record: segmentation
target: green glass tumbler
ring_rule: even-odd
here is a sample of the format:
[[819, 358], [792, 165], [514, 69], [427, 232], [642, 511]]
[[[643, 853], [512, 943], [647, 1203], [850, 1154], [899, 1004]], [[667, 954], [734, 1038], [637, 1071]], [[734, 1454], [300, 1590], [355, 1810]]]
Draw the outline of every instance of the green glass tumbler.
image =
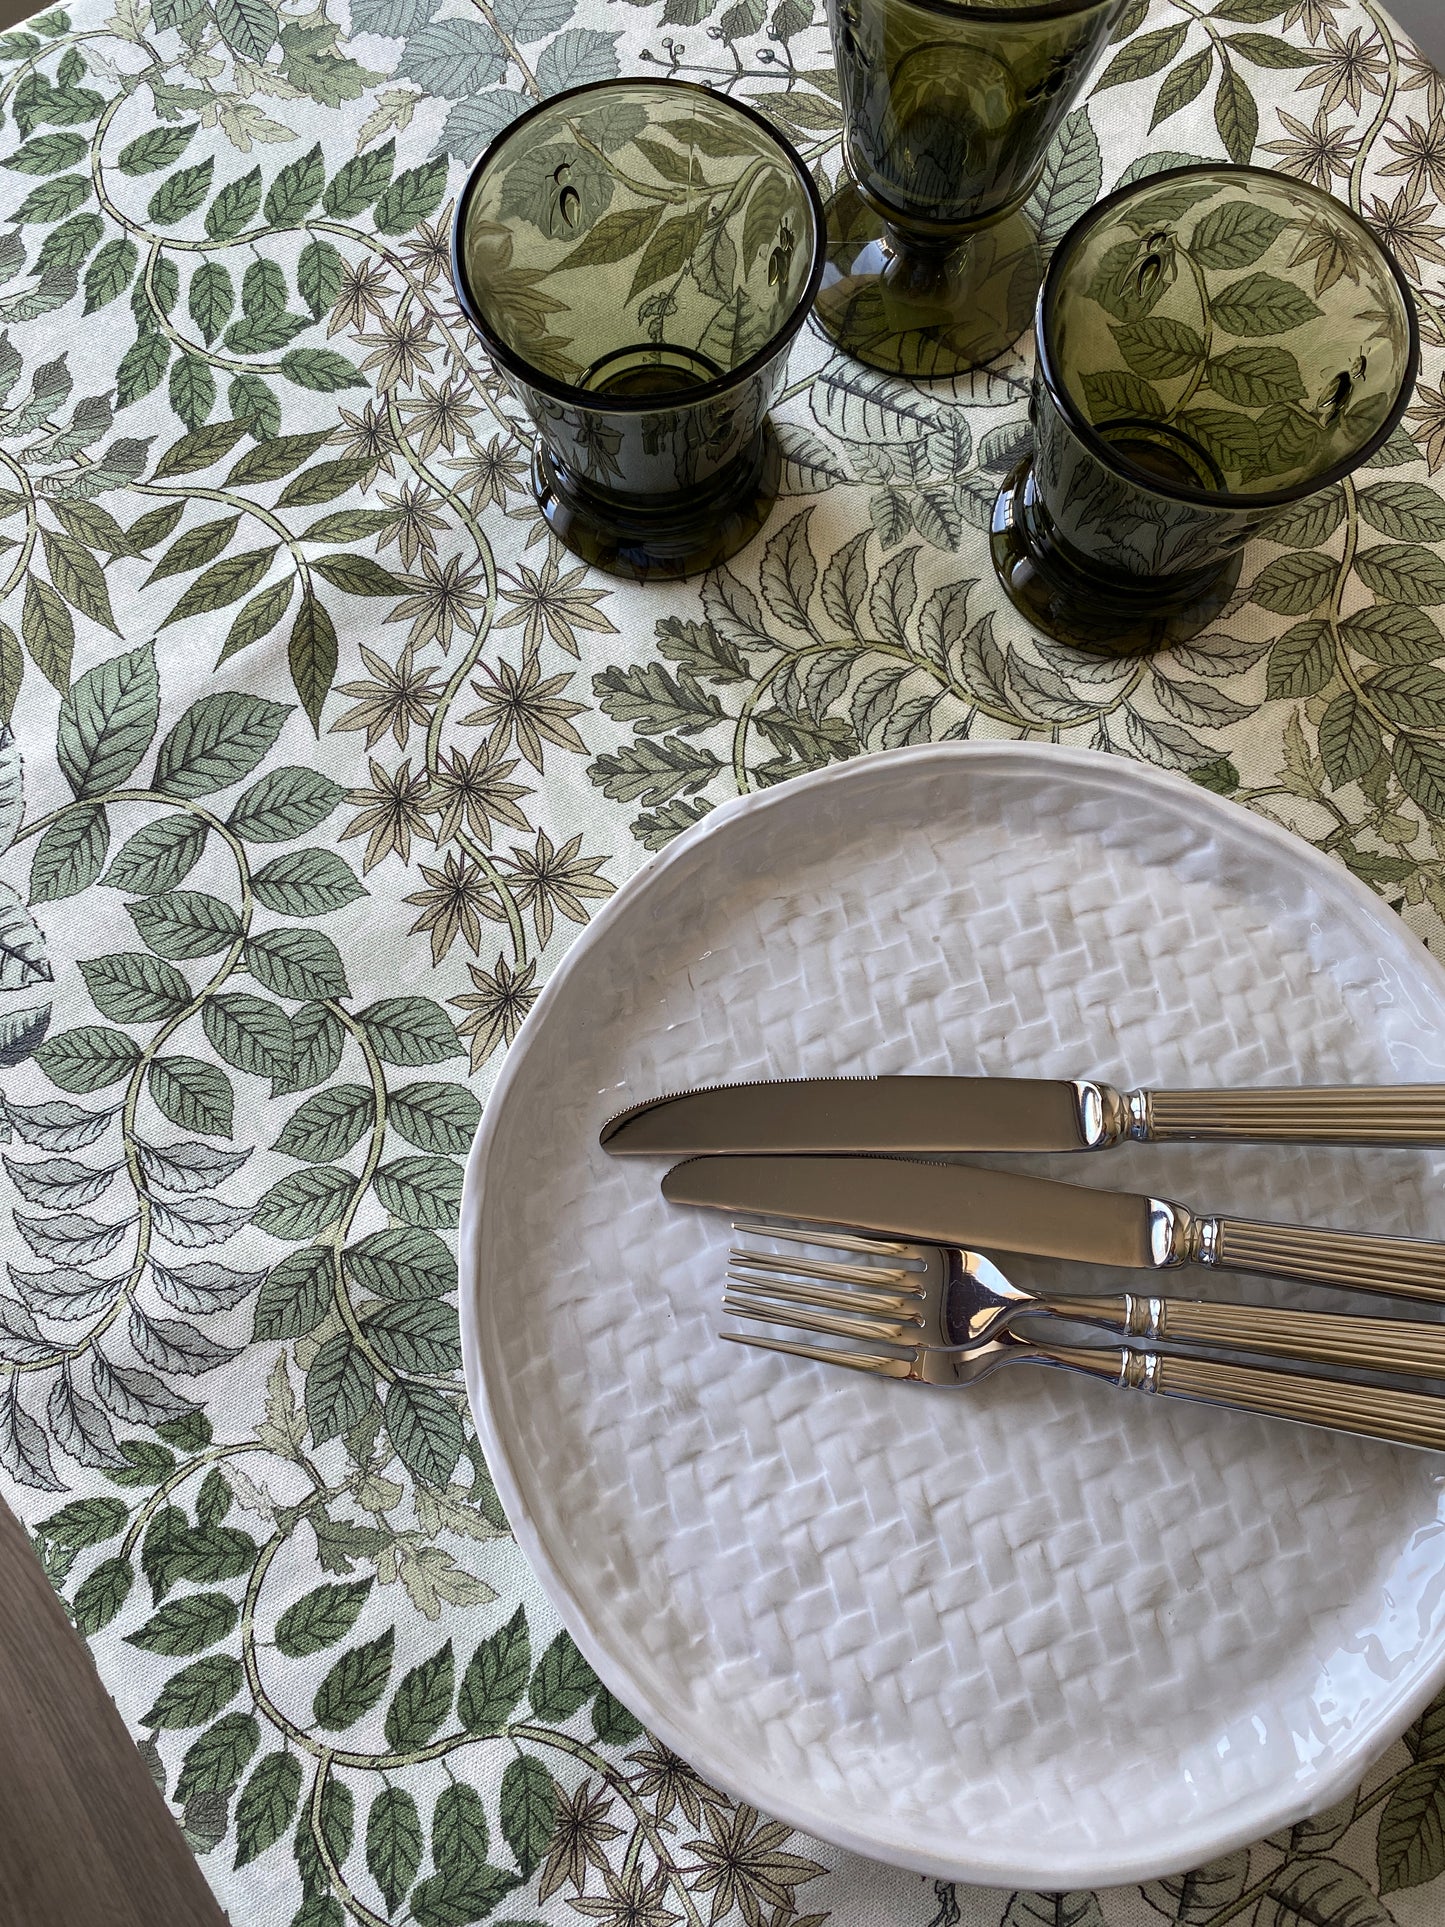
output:
[[1113, 653], [1133, 653], [1197, 634], [1219, 616], [1238, 583], [1243, 545], [1280, 510], [1329, 487], [1369, 458], [1389, 437], [1410, 399], [1420, 356], [1415, 306], [1400, 269], [1366, 225], [1328, 193], [1279, 173], [1220, 164], [1167, 171], [1118, 190], [1075, 224], [1053, 257], [1038, 303], [1036, 372], [1030, 405], [1034, 450], [1004, 484], [993, 517], [992, 553], [1004, 590], [1035, 628], [1059, 640]]
[[1049, 144], [1080, 92], [1125, 0], [827, 0], [844, 114], [846, 179], [828, 204], [828, 263], [816, 310], [823, 329], [841, 348], [877, 369], [921, 378], [953, 375], [994, 358], [1028, 326], [1045, 265], [1039, 234], [1023, 208], [1040, 176]]
[[681, 576], [713, 566], [740, 548], [763, 526], [776, 495], [781, 459], [766, 414], [783, 381], [789, 349], [811, 306], [822, 269], [823, 209], [804, 165], [786, 140], [753, 110], [688, 82], [641, 78], [593, 84], [551, 98], [513, 122], [481, 157], [459, 197], [453, 231], [452, 272], [461, 307], [538, 428], [533, 487], [549, 527], [568, 548], [604, 570], [638, 579]]

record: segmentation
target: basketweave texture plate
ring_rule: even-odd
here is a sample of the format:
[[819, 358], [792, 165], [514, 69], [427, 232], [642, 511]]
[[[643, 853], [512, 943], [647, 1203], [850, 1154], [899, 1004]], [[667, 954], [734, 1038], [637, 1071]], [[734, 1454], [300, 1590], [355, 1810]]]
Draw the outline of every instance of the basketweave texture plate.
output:
[[[645, 867], [574, 943], [515, 1041], [472, 1151], [462, 1212], [462, 1327], [470, 1400], [509, 1517], [567, 1625], [608, 1686], [705, 1775], [797, 1828], [940, 1877], [1050, 1889], [1132, 1882], [1203, 1862], [1338, 1799], [1429, 1698], [1445, 1670], [1445, 1459], [1018, 1368], [967, 1394], [903, 1386], [723, 1344], [716, 1337], [730, 1228], [721, 1216], [664, 1205], [658, 1160], [608, 1158], [596, 1136], [614, 1110], [658, 1092], [737, 1078], [915, 1072], [1098, 1076], [1123, 1084], [1445, 1080], [1445, 976], [1392, 913], [1343, 870], [1275, 827], [1182, 780], [1093, 753], [1010, 744], [938, 746], [861, 759], [719, 809]], [[1132, 1146], [1095, 1157], [1030, 1158], [1019, 1167], [1241, 1213], [1417, 1235], [1445, 1235], [1437, 1153], [1238, 1146]], [[1010, 1273], [1033, 1284], [1120, 1290], [1125, 1274], [1008, 1259]], [[1275, 1296], [1266, 1283], [1205, 1275], [1213, 1294]]]

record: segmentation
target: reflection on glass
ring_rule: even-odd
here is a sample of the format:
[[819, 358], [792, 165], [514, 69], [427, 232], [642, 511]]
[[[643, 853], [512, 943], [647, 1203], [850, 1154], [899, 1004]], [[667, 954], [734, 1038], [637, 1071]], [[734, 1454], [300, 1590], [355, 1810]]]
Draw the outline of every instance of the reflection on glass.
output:
[[1101, 202], [1060, 244], [1039, 299], [1037, 371], [1031, 405], [1035, 451], [1003, 487], [994, 516], [993, 553], [1005, 589], [1034, 625], [1052, 636], [1117, 651], [1144, 648], [1199, 632], [1225, 605], [1239, 576], [1241, 546], [1281, 507], [1315, 494], [1360, 464], [1388, 435], [1408, 403], [1419, 356], [1414, 306], [1399, 270], [1363, 222], [1321, 190], [1265, 170], [1220, 165], [1175, 170], [1134, 184]]
[[821, 273], [822, 209], [801, 161], [783, 137], [751, 110], [690, 84], [664, 80], [606, 82], [554, 97], [512, 124], [479, 161], [458, 202], [453, 239], [453, 273], [462, 307], [539, 428], [533, 487], [557, 537], [596, 566], [641, 579], [704, 569], [736, 551], [761, 527], [775, 498], [779, 458], [765, 418]]

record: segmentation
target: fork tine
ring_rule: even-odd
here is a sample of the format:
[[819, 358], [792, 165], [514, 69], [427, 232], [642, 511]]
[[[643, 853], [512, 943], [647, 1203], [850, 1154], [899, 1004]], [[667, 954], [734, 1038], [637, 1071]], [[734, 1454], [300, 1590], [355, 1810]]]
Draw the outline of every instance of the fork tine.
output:
[[870, 1286], [893, 1285], [905, 1290], [915, 1289], [908, 1280], [921, 1275], [899, 1267], [847, 1265], [787, 1256], [739, 1246], [731, 1249], [729, 1255], [732, 1261], [741, 1261], [760, 1269]]
[[835, 1290], [802, 1281], [789, 1280], [739, 1266], [728, 1270], [727, 1279], [759, 1295], [823, 1308], [857, 1312], [860, 1316], [872, 1312], [917, 1320], [921, 1298], [887, 1292], [865, 1292], [861, 1290]]
[[782, 1228], [766, 1219], [733, 1220], [732, 1229], [737, 1232], [763, 1235], [778, 1241], [884, 1255], [908, 1255], [914, 1248], [903, 1242], [870, 1239], [842, 1231], [806, 1232]]
[[918, 1333], [905, 1330], [900, 1324], [876, 1318], [836, 1316], [823, 1311], [796, 1309], [731, 1291], [724, 1296], [723, 1310], [734, 1315], [791, 1329], [810, 1331], [843, 1338], [867, 1339], [900, 1346], [917, 1345]]
[[893, 1378], [907, 1378], [909, 1369], [907, 1361], [901, 1358], [810, 1346], [743, 1333], [722, 1332], [718, 1335], [726, 1341]]

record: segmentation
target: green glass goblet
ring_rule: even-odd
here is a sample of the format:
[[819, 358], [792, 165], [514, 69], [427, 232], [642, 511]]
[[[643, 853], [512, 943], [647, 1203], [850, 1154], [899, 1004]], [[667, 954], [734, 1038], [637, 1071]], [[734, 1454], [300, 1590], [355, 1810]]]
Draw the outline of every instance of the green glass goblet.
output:
[[640, 79], [594, 84], [550, 98], [512, 124], [481, 157], [459, 197], [453, 230], [452, 271], [462, 309], [538, 427], [532, 485], [548, 525], [567, 547], [602, 569], [637, 579], [681, 576], [713, 566], [741, 548], [763, 525], [775, 499], [781, 460], [766, 414], [782, 383], [789, 349], [811, 306], [822, 268], [823, 209], [805, 167], [788, 142], [754, 111], [698, 86], [673, 80]]
[[1133, 653], [1197, 634], [1215, 619], [1235, 591], [1244, 543], [1278, 512], [1338, 482], [1377, 451], [1399, 421], [1413, 388], [1420, 353], [1415, 305], [1400, 270], [1366, 225], [1331, 195], [1268, 169], [1221, 165], [1188, 167], [1151, 176], [1105, 198], [1065, 236], [1051, 263], [1037, 307], [1037, 370], [1030, 404], [1035, 446], [997, 497], [990, 543], [1004, 589], [1033, 626], [1059, 640], [1113, 653]]
[[1037, 229], [1022, 209], [1040, 176], [1048, 145], [1070, 109], [1123, 6], [1119, 0], [827, 0], [844, 114], [847, 179], [828, 203], [828, 262], [816, 310], [820, 325], [841, 348], [876, 368], [916, 377], [949, 376], [994, 358], [1028, 326], [1045, 266]]

